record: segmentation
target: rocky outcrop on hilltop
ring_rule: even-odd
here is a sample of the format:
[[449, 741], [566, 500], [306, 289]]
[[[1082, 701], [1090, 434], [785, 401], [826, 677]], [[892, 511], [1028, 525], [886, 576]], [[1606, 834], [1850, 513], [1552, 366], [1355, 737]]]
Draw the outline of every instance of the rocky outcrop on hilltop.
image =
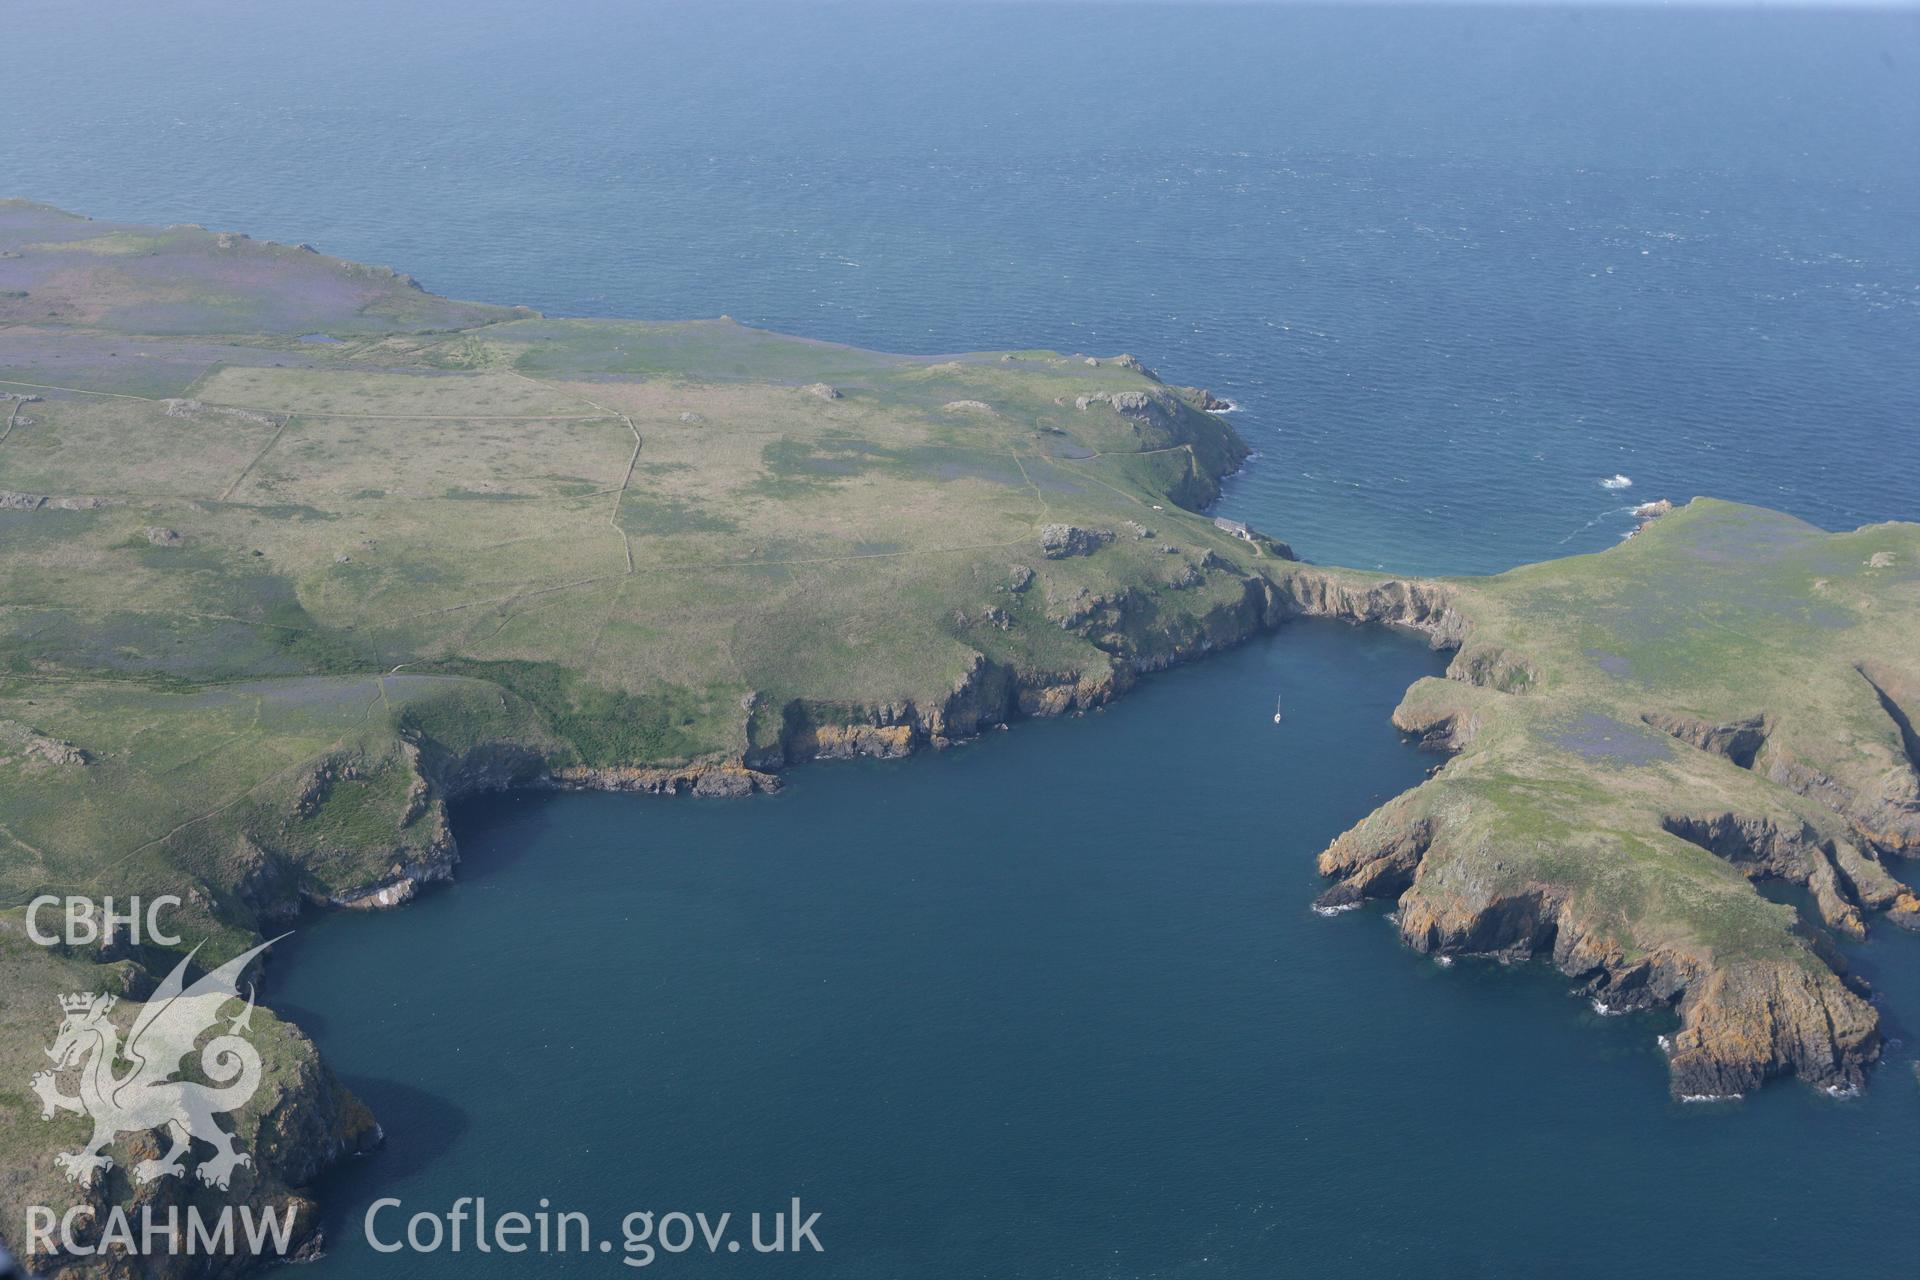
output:
[[1041, 554], [1048, 559], [1058, 559], [1074, 556], [1088, 555], [1113, 539], [1112, 530], [1086, 528], [1064, 523], [1050, 523], [1042, 528], [1040, 535]]
[[280, 426], [280, 419], [268, 413], [238, 407], [211, 405], [195, 399], [167, 399], [160, 402], [167, 417], [191, 420], [211, 417], [263, 426]]
[[86, 751], [70, 742], [37, 732], [29, 726], [13, 720], [0, 719], [0, 759], [16, 753], [33, 763], [41, 765], [68, 766], [91, 764], [91, 758]]

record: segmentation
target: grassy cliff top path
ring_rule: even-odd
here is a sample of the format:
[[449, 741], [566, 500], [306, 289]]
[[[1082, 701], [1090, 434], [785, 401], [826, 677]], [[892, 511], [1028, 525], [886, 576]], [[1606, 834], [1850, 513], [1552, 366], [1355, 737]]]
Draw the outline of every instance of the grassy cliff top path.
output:
[[[1783, 1072], [1840, 1090], [1855, 1087], [1879, 1048], [1878, 1016], [1822, 937], [1920, 913], [1887, 860], [1920, 847], [1914, 718], [1920, 710], [1920, 526], [1827, 534], [1777, 513], [1698, 500], [1619, 548], [1481, 579], [1416, 581], [1297, 563], [1284, 543], [1200, 513], [1248, 451], [1201, 390], [1165, 385], [1135, 359], [1017, 350], [909, 358], [790, 338], [719, 320], [672, 323], [563, 319], [434, 297], [396, 274], [234, 234], [105, 224], [15, 200], [0, 203], [0, 983], [10, 1027], [37, 1026], [61, 990], [86, 985], [136, 1001], [174, 958], [124, 945], [52, 957], [24, 941], [24, 904], [38, 894], [180, 895], [178, 930], [218, 959], [240, 953], [305, 906], [389, 908], [455, 868], [446, 802], [472, 789], [540, 785], [737, 795], [776, 786], [778, 770], [804, 758], [909, 754], [1018, 718], [1093, 707], [1151, 672], [1307, 613], [1412, 626], [1460, 652], [1448, 675], [1410, 690], [1397, 720], [1456, 753], [1431, 780], [1363, 821], [1323, 855], [1329, 912], [1371, 896], [1397, 899], [1402, 935], [1428, 951], [1551, 956], [1608, 1009], [1675, 1006], [1674, 1087], [1684, 1094], [1736, 1093]], [[285, 1196], [369, 1127], [298, 1034], [286, 1028], [274, 1066], [289, 1091], [261, 1142], [260, 1196]], [[0, 1198], [15, 1206], [58, 1194], [51, 1133], [16, 1101], [0, 1118]], [[1812, 924], [1753, 888], [1769, 877], [1806, 887], [1820, 919]], [[26, 1080], [39, 1047], [24, 1029], [0, 1039], [0, 1073]]]
[[1165, 386], [1135, 360], [1016, 351], [915, 359], [784, 337], [731, 323], [558, 320], [435, 298], [391, 273], [225, 233], [103, 224], [16, 200], [0, 206], [0, 479], [0, 696], [4, 902], [113, 884], [153, 888], [190, 876], [202, 924], [238, 947], [289, 899], [374, 899], [443, 870], [441, 808], [449, 791], [532, 773], [571, 784], [733, 792], [772, 785], [769, 771], [814, 755], [899, 754], [1026, 713], [1062, 711], [1108, 698], [1142, 671], [1244, 636], [1264, 622], [1258, 570], [1288, 550], [1196, 514], [1247, 450], [1198, 390]]
[[[124, 1017], [174, 957], [118, 940], [53, 961], [25, 941], [25, 905], [38, 895], [182, 897], [175, 929], [212, 959], [238, 954], [307, 905], [389, 908], [453, 871], [446, 802], [465, 791], [528, 784], [735, 795], [772, 787], [788, 762], [824, 756], [907, 754], [1028, 714], [1053, 714], [1103, 702], [1147, 670], [1242, 639], [1268, 621], [1261, 567], [1290, 555], [1284, 546], [1198, 514], [1248, 451], [1198, 390], [1166, 386], [1135, 360], [1028, 350], [908, 358], [781, 336], [718, 320], [666, 324], [572, 320], [434, 297], [401, 275], [231, 233], [99, 223], [40, 205], [0, 201], [0, 960], [9, 1015], [35, 1026], [63, 990], [86, 985], [124, 997]], [[55, 1202], [55, 1138], [25, 1101], [0, 1116], [8, 1205]], [[287, 1078], [306, 1082], [292, 1112], [334, 1152], [351, 1146], [353, 1108], [296, 1034], [275, 1041]], [[0, 1043], [0, 1071], [28, 1079], [41, 1046], [25, 1033]], [[302, 1184], [309, 1151], [262, 1168], [259, 1197]]]

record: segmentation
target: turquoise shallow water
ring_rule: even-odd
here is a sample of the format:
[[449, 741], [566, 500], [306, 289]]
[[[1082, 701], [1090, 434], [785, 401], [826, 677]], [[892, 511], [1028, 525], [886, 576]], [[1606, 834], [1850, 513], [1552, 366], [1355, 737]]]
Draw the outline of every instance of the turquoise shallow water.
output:
[[[1319, 558], [1421, 571], [1483, 570], [1610, 545], [1627, 528], [1624, 501], [1703, 492], [1770, 503], [1831, 527], [1920, 513], [1919, 18], [1881, 15], [1156, 6], [467, 4], [113, 6], [112, 40], [64, 3], [9, 6], [0, 186], [106, 217], [226, 226], [400, 267], [439, 290], [572, 314], [735, 317], [823, 338], [918, 352], [1026, 345], [1140, 354], [1168, 377], [1228, 394], [1259, 453], [1222, 505]], [[1019, 729], [935, 759], [802, 769], [787, 796], [733, 805], [596, 797], [504, 797], [458, 813], [465, 878], [395, 917], [328, 920], [303, 932], [274, 992], [378, 1108], [392, 1141], [336, 1187], [332, 1276], [452, 1275], [454, 1266], [357, 1248], [357, 1215], [380, 1193], [432, 1208], [469, 1193], [524, 1210], [544, 1195], [611, 1224], [625, 1209], [770, 1210], [796, 1194], [822, 1213], [822, 1259], [667, 1258], [668, 1269], [874, 1276], [1909, 1276], [1919, 1196], [1920, 939], [1895, 935], [1851, 950], [1904, 1040], [1866, 1098], [1840, 1105], [1787, 1085], [1731, 1110], [1670, 1105], [1648, 1018], [1599, 1019], [1545, 971], [1433, 965], [1399, 948], [1377, 914], [1313, 917], [1313, 853], [1426, 766], [1386, 724], [1400, 688], [1438, 662], [1405, 639], [1311, 626], [1153, 681], [1107, 714]], [[521, 1274], [529, 1265], [464, 1255], [459, 1273]], [[613, 1273], [602, 1257], [545, 1268]]]

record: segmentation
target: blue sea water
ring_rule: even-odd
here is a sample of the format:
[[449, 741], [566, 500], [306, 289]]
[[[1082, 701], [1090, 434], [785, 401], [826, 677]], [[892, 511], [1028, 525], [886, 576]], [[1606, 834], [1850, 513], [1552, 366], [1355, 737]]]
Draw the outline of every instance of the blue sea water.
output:
[[[1257, 454], [1221, 506], [1320, 559], [1422, 572], [1483, 571], [1613, 544], [1632, 501], [1706, 493], [1775, 505], [1832, 528], [1920, 514], [1920, 15], [1897, 12], [1207, 5], [426, 3], [12, 5], [5, 11], [0, 187], [106, 218], [232, 227], [410, 271], [437, 291], [579, 315], [732, 316], [815, 337], [920, 353], [1025, 345], [1141, 356], [1168, 377], [1231, 397]], [[753, 1211], [799, 1196], [822, 1214], [822, 1258], [661, 1258], [670, 1270], [851, 1276], [1910, 1276], [1920, 1180], [1920, 939], [1893, 935], [1850, 950], [1903, 1042], [1863, 1100], [1837, 1104], [1788, 1084], [1731, 1109], [1669, 1104], [1650, 1020], [1596, 1018], [1551, 973], [1431, 964], [1399, 948], [1376, 913], [1313, 917], [1313, 853], [1424, 768], [1385, 721], [1399, 690], [1437, 660], [1402, 638], [1309, 626], [1156, 680], [1105, 715], [1018, 730], [934, 759], [801, 770], [785, 797], [734, 805], [597, 797], [503, 797], [459, 813], [465, 879], [392, 918], [331, 920], [303, 935], [275, 990], [387, 1123], [391, 1143], [333, 1190], [331, 1277], [525, 1273], [511, 1258], [377, 1256], [358, 1242], [358, 1214], [379, 1194], [434, 1208], [471, 1193], [523, 1210], [543, 1195], [611, 1226], [625, 1208]], [[543, 1260], [540, 1271], [614, 1274], [617, 1257]]]
[[816, 337], [920, 353], [1018, 345], [1139, 354], [1173, 380], [1204, 384], [1246, 406], [1237, 423], [1263, 453], [1226, 502], [1318, 559], [1430, 571], [1480, 571], [1608, 544], [1628, 529], [1625, 501], [1706, 493], [1768, 503], [1834, 527], [1914, 513], [1920, 434], [1920, 14], [1880, 13], [1157, 5], [468, 3], [111, 5], [105, 30], [60, 1], [9, 5], [0, 187], [103, 217], [205, 223], [398, 266], [438, 291], [572, 314], [735, 318]]

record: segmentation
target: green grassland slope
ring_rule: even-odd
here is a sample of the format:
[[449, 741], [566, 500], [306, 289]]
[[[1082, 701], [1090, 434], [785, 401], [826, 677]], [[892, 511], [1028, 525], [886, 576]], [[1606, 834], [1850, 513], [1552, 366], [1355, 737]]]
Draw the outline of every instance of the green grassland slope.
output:
[[[1737, 1095], [1786, 1072], [1841, 1093], [1857, 1088], [1881, 1045], [1877, 1014], [1827, 942], [1825, 930], [1862, 937], [1873, 914], [1920, 926], [1920, 900], [1889, 871], [1889, 860], [1920, 853], [1920, 587], [1920, 526], [1903, 522], [1834, 535], [1768, 510], [1698, 499], [1650, 522], [1621, 547], [1485, 577], [1430, 584], [1409, 619], [1459, 648], [1445, 678], [1417, 682], [1395, 713], [1396, 724], [1456, 753], [1428, 782], [1381, 807], [1322, 854], [1321, 871], [1338, 879], [1319, 904], [1329, 912], [1373, 896], [1396, 900], [1399, 932], [1411, 945], [1433, 952], [1551, 957], [1608, 1013], [1673, 1005], [1682, 1023], [1668, 1044], [1675, 1092], [1692, 1098]], [[1809, 892], [1815, 920], [1755, 892], [1754, 880], [1801, 886]]]
[[[1618, 549], [1483, 579], [1414, 581], [1295, 563], [1285, 545], [1199, 514], [1247, 451], [1202, 392], [1164, 385], [1136, 361], [1021, 350], [911, 359], [784, 337], [733, 324], [565, 320], [436, 298], [396, 274], [227, 233], [105, 225], [21, 201], [0, 203], [0, 1016], [0, 1236], [16, 1230], [19, 1205], [71, 1202], [52, 1153], [73, 1141], [25, 1092], [66, 990], [114, 990], [130, 1012], [174, 958], [125, 945], [53, 954], [24, 940], [22, 905], [37, 894], [180, 894], [179, 932], [235, 955], [309, 906], [387, 908], [454, 871], [445, 805], [467, 791], [533, 785], [737, 795], [778, 786], [778, 771], [805, 758], [909, 754], [1019, 718], [1094, 707], [1149, 672], [1306, 614], [1411, 626], [1460, 651], [1446, 678], [1415, 685], [1396, 718], [1456, 754], [1430, 781], [1362, 822], [1324, 854], [1327, 911], [1388, 896], [1408, 942], [1436, 952], [1550, 956], [1610, 1009], [1675, 1007], [1674, 1088], [1684, 1094], [1737, 1093], [1776, 1073], [1851, 1089], [1879, 1050], [1876, 1013], [1821, 939], [1920, 911], [1884, 860], [1920, 849], [1913, 715], [1920, 714], [1920, 526], [1829, 535], [1774, 513], [1697, 500]], [[295, 1028], [270, 1020], [279, 1090], [237, 1119], [261, 1159], [239, 1192], [306, 1211], [300, 1187], [373, 1128]], [[1766, 877], [1807, 886], [1823, 922], [1811, 926], [1754, 890]], [[124, 1203], [143, 1193], [119, 1171], [84, 1194]]]
[[[213, 957], [237, 953], [308, 905], [391, 907], [455, 866], [445, 803], [470, 790], [532, 784], [734, 795], [777, 786], [776, 771], [801, 758], [905, 754], [1023, 716], [1094, 706], [1152, 668], [1244, 638], [1267, 621], [1261, 566], [1289, 553], [1196, 514], [1247, 451], [1198, 391], [1163, 386], [1135, 361], [1017, 351], [914, 360], [771, 335], [724, 320], [677, 324], [565, 321], [434, 298], [394, 274], [232, 234], [97, 224], [38, 205], [0, 203], [0, 651], [0, 1006], [20, 1027], [0, 1045], [0, 1121], [0, 1208], [58, 1202], [68, 1192], [51, 1160], [65, 1136], [23, 1091], [56, 1022], [56, 994], [92, 985], [124, 994], [124, 1018], [172, 958], [114, 946], [52, 959], [25, 941], [22, 905], [38, 894], [183, 896], [175, 928]], [[357, 1110], [290, 1027], [283, 1049], [313, 1087], [283, 1103], [329, 1152], [358, 1143]], [[253, 1199], [289, 1197], [302, 1179], [263, 1161]], [[93, 1196], [135, 1196], [121, 1171]]]

